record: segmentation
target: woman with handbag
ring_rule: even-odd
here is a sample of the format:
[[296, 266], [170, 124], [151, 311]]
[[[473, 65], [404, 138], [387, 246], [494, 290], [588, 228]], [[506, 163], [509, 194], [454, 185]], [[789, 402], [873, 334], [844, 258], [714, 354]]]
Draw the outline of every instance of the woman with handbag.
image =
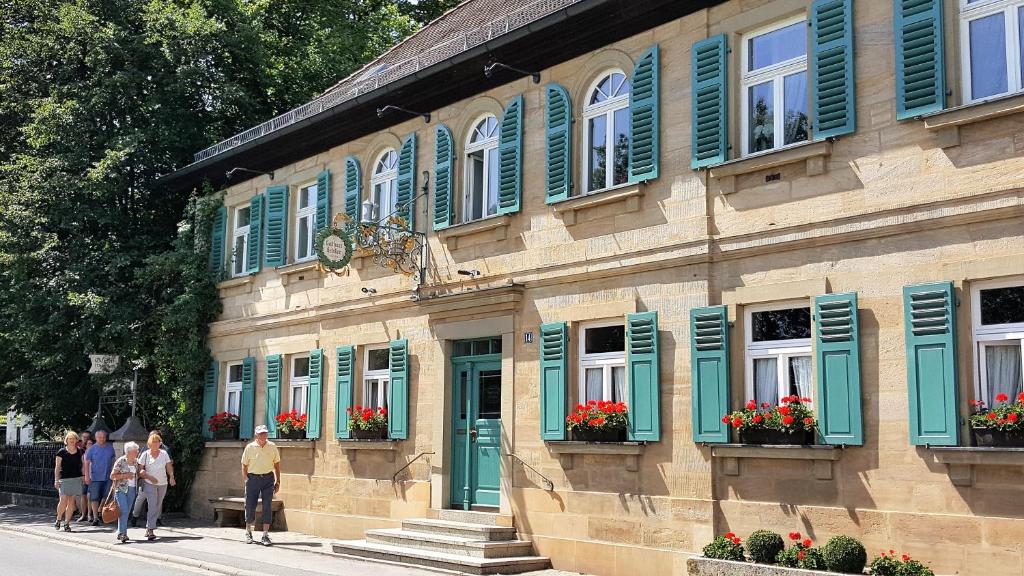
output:
[[[130, 542], [127, 534], [128, 524], [128, 517], [137, 492], [138, 475], [140, 466], [137, 460], [140, 448], [136, 442], [127, 442], [124, 447], [124, 455], [114, 463], [110, 478], [113, 482], [112, 488], [118, 512], [117, 540], [123, 543]], [[108, 516], [109, 502], [104, 508], [104, 518]]]

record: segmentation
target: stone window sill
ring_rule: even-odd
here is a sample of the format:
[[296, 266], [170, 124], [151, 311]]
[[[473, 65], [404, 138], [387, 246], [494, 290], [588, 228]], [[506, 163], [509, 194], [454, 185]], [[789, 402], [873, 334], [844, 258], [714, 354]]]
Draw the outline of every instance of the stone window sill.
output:
[[721, 191], [724, 195], [736, 192], [735, 182], [737, 177], [765, 170], [803, 162], [806, 166], [806, 172], [809, 177], [825, 173], [828, 159], [832, 152], [832, 142], [826, 141], [809, 142], [769, 151], [729, 161], [710, 168], [709, 173], [710, 177], [719, 181]]
[[306, 449], [312, 449], [315, 444], [315, 440], [292, 440], [276, 439], [278, 440], [271, 439], [279, 449], [293, 448]]
[[376, 451], [385, 452], [386, 458], [389, 463], [395, 462], [395, 455], [398, 448], [398, 441], [391, 439], [339, 439], [337, 442], [339, 447], [344, 451], [348, 453], [349, 459], [354, 461], [359, 451]]
[[207, 441], [204, 445], [208, 448], [244, 448], [251, 440], [218, 440], [216, 441]]
[[253, 282], [255, 275], [247, 275], [245, 276], [233, 278], [219, 282], [217, 286], [219, 290], [224, 290], [243, 286], [247, 288], [245, 292], [251, 292]]
[[550, 442], [545, 443], [552, 454], [558, 455], [562, 466], [564, 470], [571, 470], [573, 466], [573, 455], [621, 455], [626, 457], [626, 471], [638, 471], [639, 456], [643, 454], [645, 443], [637, 442], [596, 442], [564, 441]]
[[935, 133], [939, 147], [943, 149], [958, 146], [960, 142], [959, 127], [1024, 112], [1024, 94], [1018, 93], [980, 102], [965, 105], [922, 116], [926, 129]]
[[946, 447], [930, 446], [926, 448], [932, 455], [935, 463], [947, 464], [948, 474], [953, 484], [957, 486], [973, 486], [973, 466], [981, 465], [988, 466], [1024, 466], [1024, 448], [1008, 447]]
[[491, 241], [498, 241], [507, 239], [508, 229], [511, 222], [511, 217], [507, 215], [489, 217], [484, 219], [452, 226], [438, 232], [438, 237], [447, 244], [448, 250], [457, 250], [459, 239], [468, 236], [491, 231]]
[[311, 277], [318, 278], [320, 275], [318, 260], [314, 259], [300, 262], [276, 268], [276, 271], [281, 275], [282, 285], [287, 285], [293, 276], [299, 275], [298, 280], [304, 280], [308, 274]]
[[630, 184], [570, 199], [553, 204], [553, 208], [561, 217], [566, 226], [575, 225], [578, 221], [578, 212], [599, 206], [622, 202], [626, 203], [624, 212], [634, 212], [640, 210], [640, 200], [644, 193], [644, 185]]
[[808, 460], [813, 461], [815, 479], [830, 481], [833, 477], [832, 462], [839, 460], [842, 453], [841, 448], [830, 445], [763, 445], [741, 444], [717, 444], [712, 446], [712, 458], [722, 458], [723, 473], [728, 476], [738, 476], [740, 472], [739, 461], [746, 458], [771, 459]]

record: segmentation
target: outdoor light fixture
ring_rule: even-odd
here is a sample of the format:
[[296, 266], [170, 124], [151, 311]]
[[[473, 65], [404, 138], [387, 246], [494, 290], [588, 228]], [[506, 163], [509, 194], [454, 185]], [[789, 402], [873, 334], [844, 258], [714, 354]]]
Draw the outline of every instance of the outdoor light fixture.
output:
[[480, 271], [476, 270], [465, 270], [459, 269], [461, 270], [457, 270], [457, 274], [465, 276], [469, 276], [473, 279], [481, 275]]
[[363, 224], [371, 224], [375, 223], [377, 215], [377, 205], [372, 200], [368, 199], [361, 203], [361, 209], [360, 222]]
[[378, 291], [374, 288], [370, 287], [364, 287], [360, 290], [365, 294], [376, 294], [377, 292]]
[[484, 66], [484, 73], [487, 78], [491, 78], [496, 68], [501, 68], [525, 75], [530, 76], [535, 84], [540, 84], [540, 72], [530, 72], [519, 68], [513, 67], [503, 63], [495, 61], [491, 61], [490, 63]]
[[379, 118], [383, 118], [386, 112], [390, 110], [396, 110], [414, 116], [422, 116], [427, 124], [431, 119], [431, 113], [426, 113], [418, 112], [397, 106], [391, 105], [387, 105], [377, 109], [377, 115]]
[[235, 172], [243, 172], [261, 175], [267, 175], [272, 181], [274, 178], [274, 172], [272, 171], [269, 172], [256, 170], [240, 167], [235, 167], [225, 173], [226, 180], [230, 180], [233, 176]]
[[[410, 215], [409, 211], [418, 199], [429, 197], [430, 172], [424, 169], [422, 192], [414, 197], [398, 204], [392, 213], [380, 214], [380, 207], [369, 198], [360, 204], [359, 222], [355, 226], [354, 233], [361, 252], [370, 257], [378, 265], [408, 275], [417, 275], [417, 286], [426, 282], [426, 267], [428, 260], [428, 247], [425, 233], [416, 231], [409, 226]], [[377, 292], [370, 287], [362, 291], [368, 294]]]

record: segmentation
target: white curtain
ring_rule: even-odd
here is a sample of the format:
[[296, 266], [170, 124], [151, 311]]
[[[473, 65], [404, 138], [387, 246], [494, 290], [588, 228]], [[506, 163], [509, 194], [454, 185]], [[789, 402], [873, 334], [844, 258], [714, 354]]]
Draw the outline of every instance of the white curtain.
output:
[[790, 361], [792, 384], [796, 388], [798, 396], [810, 398], [812, 394], [811, 359], [808, 355], [799, 357], [791, 357]]
[[756, 358], [754, 361], [754, 373], [755, 401], [759, 404], [766, 401], [774, 406], [778, 403], [778, 381], [777, 358]]
[[626, 401], [625, 390], [625, 367], [621, 366], [612, 367], [613, 397], [611, 401], [622, 402]]
[[586, 368], [586, 401], [593, 400], [603, 400], [603, 368]]
[[1005, 346], [990, 346], [985, 346], [985, 361], [988, 391], [990, 405], [995, 405], [995, 399], [998, 394], [1005, 393], [1012, 403], [1022, 389], [1021, 345]]

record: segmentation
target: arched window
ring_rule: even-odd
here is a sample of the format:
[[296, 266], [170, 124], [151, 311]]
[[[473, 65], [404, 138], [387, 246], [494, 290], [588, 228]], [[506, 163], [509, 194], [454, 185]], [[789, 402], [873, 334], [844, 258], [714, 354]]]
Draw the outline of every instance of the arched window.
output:
[[373, 220], [383, 221], [395, 213], [397, 202], [397, 176], [398, 154], [394, 149], [388, 149], [381, 153], [374, 165], [374, 169], [371, 178], [371, 199], [376, 209]]
[[498, 206], [499, 164], [498, 148], [499, 134], [498, 121], [494, 115], [487, 115], [476, 123], [467, 140], [465, 148], [466, 160], [466, 172], [461, 217], [462, 222], [472, 221], [496, 214]]
[[588, 193], [627, 183], [630, 128], [629, 100], [631, 85], [624, 72], [616, 70], [604, 74], [592, 87], [588, 93], [583, 111], [585, 148], [583, 161], [584, 191]]

